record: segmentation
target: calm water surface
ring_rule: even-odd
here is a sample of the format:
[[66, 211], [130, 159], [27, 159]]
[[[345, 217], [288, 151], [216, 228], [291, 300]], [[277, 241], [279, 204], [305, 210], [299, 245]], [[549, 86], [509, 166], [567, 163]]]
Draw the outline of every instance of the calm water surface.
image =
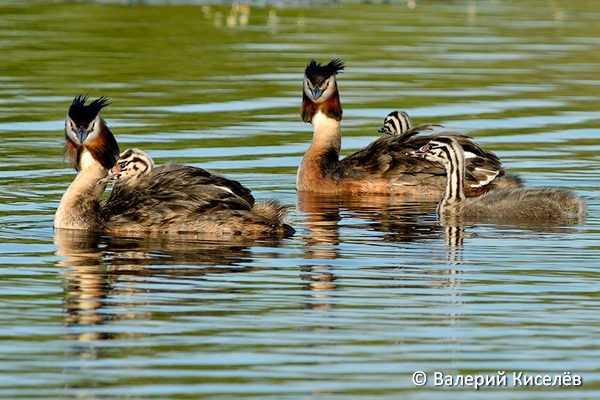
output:
[[[25, 6], [16, 2], [0, 4], [0, 337], [0, 394], [3, 398], [86, 399], [130, 398], [385, 399], [600, 399], [600, 170], [600, 100], [600, 6], [593, 1], [555, 1], [519, 2], [418, 2], [414, 10], [402, 5], [349, 5], [342, 7], [218, 7], [57, 4]], [[464, 246], [446, 246], [448, 234], [437, 222], [433, 204], [401, 203], [378, 197], [350, 201], [298, 197], [294, 188], [296, 167], [310, 140], [311, 127], [301, 122], [298, 113], [303, 66], [312, 57], [325, 60], [334, 55], [345, 58], [348, 68], [338, 79], [345, 111], [343, 147], [348, 153], [372, 141], [384, 116], [392, 109], [406, 109], [417, 122], [434, 122], [466, 130], [502, 158], [508, 168], [535, 186], [563, 186], [578, 191], [590, 205], [586, 224], [562, 227], [472, 225], [459, 233]], [[227, 174], [254, 189], [258, 199], [274, 197], [293, 207], [290, 218], [298, 234], [280, 242], [218, 243], [178, 238], [169, 240], [53, 235], [52, 217], [60, 197], [75, 174], [62, 162], [62, 121], [71, 98], [80, 93], [113, 97], [114, 104], [103, 113], [123, 147], [137, 146], [149, 151], [158, 163], [182, 162]], [[416, 388], [409, 378], [415, 370], [453, 374], [494, 373], [498, 370], [559, 374], [566, 370], [584, 377], [584, 386], [567, 389], [539, 388]]]

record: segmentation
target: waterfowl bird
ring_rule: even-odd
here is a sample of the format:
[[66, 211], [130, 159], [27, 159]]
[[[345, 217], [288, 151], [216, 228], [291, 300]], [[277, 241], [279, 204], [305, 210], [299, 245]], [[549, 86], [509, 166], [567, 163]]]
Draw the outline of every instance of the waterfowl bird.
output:
[[426, 130], [430, 131], [442, 127], [442, 125], [434, 124], [422, 124], [413, 127], [412, 121], [407, 113], [403, 111], [393, 111], [385, 117], [382, 127], [378, 129], [378, 132], [391, 136], [397, 136], [399, 140], [406, 140], [412, 136], [417, 134]]
[[[322, 65], [313, 60], [306, 66], [303, 85], [302, 120], [313, 125], [313, 139], [300, 164], [297, 175], [297, 190], [324, 193], [351, 194], [366, 193], [403, 194], [422, 197], [441, 196], [444, 190], [445, 172], [439, 164], [412, 157], [410, 153], [427, 143], [432, 137], [417, 135], [423, 128], [409, 130], [410, 135], [384, 135], [365, 148], [340, 160], [341, 140], [340, 122], [342, 118], [342, 108], [335, 75], [344, 70], [344, 63], [339, 59], [335, 59], [327, 64]], [[455, 136], [468, 155], [466, 165], [466, 196], [479, 195], [495, 187], [517, 187], [522, 184], [518, 178], [506, 175], [498, 158], [493, 153], [483, 150], [468, 137], [459, 134]]]
[[130, 148], [121, 153], [118, 160], [108, 174], [108, 178], [116, 184], [126, 184], [133, 185], [140, 177], [148, 174], [151, 172], [155, 165], [153, 160], [149, 154], [137, 148]]
[[[153, 172], [161, 172], [154, 170], [155, 164], [151, 156], [144, 151], [136, 148], [131, 148], [122, 152], [112, 169], [108, 173], [108, 180], [113, 181], [114, 185], [113, 192], [117, 193], [121, 190], [134, 190], [143, 189], [144, 182], [140, 182], [140, 178], [153, 175]], [[249, 190], [237, 182], [215, 175], [210, 175], [214, 180], [215, 188], [228, 192], [239, 197], [250, 204], [254, 204], [254, 199]], [[158, 167], [169, 171], [177, 170], [181, 166], [172, 164], [164, 167]], [[111, 194], [109, 201], [119, 201], [122, 194], [114, 195]], [[200, 170], [207, 173], [207, 171], [195, 167], [183, 166], [185, 170]], [[129, 187], [126, 189], [122, 188]]]
[[402, 135], [410, 131], [412, 127], [412, 123], [410, 118], [406, 112], [402, 111], [393, 111], [385, 117], [383, 126], [377, 130], [379, 132], [388, 135], [397, 136]]
[[101, 200], [109, 172], [115, 165], [119, 156], [118, 144], [104, 120], [100, 116], [100, 110], [109, 104], [108, 98], [100, 98], [86, 105], [87, 97], [77, 96], [69, 108], [65, 124], [65, 153], [67, 161], [78, 170], [77, 176], [63, 195], [55, 215], [54, 228], [120, 233], [140, 233], [149, 234], [194, 232], [215, 235], [231, 235], [243, 237], [286, 236], [294, 232], [292, 228], [283, 222], [286, 209], [274, 201], [257, 203], [249, 190], [238, 182], [213, 174], [200, 168], [175, 164], [152, 168], [127, 184], [115, 185], [107, 201]]
[[477, 198], [465, 198], [465, 166], [466, 162], [464, 151], [457, 138], [440, 136], [430, 141], [415, 152], [414, 155], [442, 165], [446, 171], [446, 185], [445, 194], [438, 206], [439, 217], [457, 216], [469, 219], [491, 219], [506, 222], [516, 222], [553, 223], [581, 220], [585, 215], [586, 209], [584, 201], [571, 191], [555, 188], [533, 188], [499, 189], [491, 191]]

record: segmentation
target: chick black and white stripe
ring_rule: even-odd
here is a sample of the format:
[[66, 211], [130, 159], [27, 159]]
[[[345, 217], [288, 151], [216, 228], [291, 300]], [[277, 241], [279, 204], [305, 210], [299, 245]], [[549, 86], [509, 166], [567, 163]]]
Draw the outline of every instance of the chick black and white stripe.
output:
[[377, 131], [386, 135], [397, 136], [401, 136], [405, 134], [410, 131], [412, 127], [412, 123], [407, 113], [403, 111], [393, 111], [385, 117], [383, 126]]
[[155, 165], [153, 160], [149, 154], [137, 148], [130, 148], [121, 153], [116, 165], [110, 172], [111, 179], [125, 181], [134, 180], [148, 173], [153, 169]]
[[465, 167], [465, 152], [455, 137], [445, 136], [439, 136], [429, 142], [414, 153], [416, 157], [421, 157], [444, 166], [447, 177], [446, 191], [444, 197], [438, 206], [438, 214], [444, 218], [450, 215], [461, 215], [466, 218], [482, 220], [489, 219], [514, 222], [523, 221], [542, 223], [566, 223], [580, 221], [585, 217], [586, 209], [585, 202], [573, 192], [556, 188], [537, 188], [497, 189], [486, 193], [480, 197], [466, 198], [464, 193]]
[[385, 137], [393, 137], [405, 142], [411, 137], [425, 131], [432, 131], [437, 128], [441, 128], [443, 125], [433, 124], [421, 124], [414, 126], [409, 116], [405, 111], [393, 111], [386, 116], [382, 127], [378, 129], [378, 133], [383, 133]]

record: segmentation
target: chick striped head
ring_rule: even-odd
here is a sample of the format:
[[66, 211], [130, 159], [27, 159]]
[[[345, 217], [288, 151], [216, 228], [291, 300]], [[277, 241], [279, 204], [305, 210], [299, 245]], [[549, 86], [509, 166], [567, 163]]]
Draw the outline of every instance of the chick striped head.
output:
[[385, 117], [383, 126], [378, 130], [379, 133], [383, 133], [387, 135], [394, 136], [400, 136], [407, 132], [412, 128], [412, 124], [410, 119], [407, 113], [403, 111], [394, 111], [389, 114]]
[[112, 180], [117, 181], [131, 183], [137, 179], [149, 173], [154, 167], [154, 162], [150, 155], [140, 149], [132, 148], [133, 149], [128, 149], [122, 152], [117, 162], [110, 172], [109, 175]]

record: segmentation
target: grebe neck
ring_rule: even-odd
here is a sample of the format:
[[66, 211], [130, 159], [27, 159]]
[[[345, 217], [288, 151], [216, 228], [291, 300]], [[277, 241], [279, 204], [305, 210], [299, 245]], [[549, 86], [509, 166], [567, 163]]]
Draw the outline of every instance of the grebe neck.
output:
[[55, 214], [54, 227], [64, 229], [76, 229], [95, 230], [99, 228], [100, 221], [99, 219], [100, 199], [106, 186], [105, 178], [109, 172], [102, 165], [94, 160], [89, 152], [84, 151], [81, 156], [80, 166], [83, 167], [63, 195], [58, 208]]
[[315, 150], [322, 150], [323, 152], [327, 152], [333, 149], [335, 152], [339, 154], [341, 147], [341, 136], [340, 121], [327, 115], [320, 110], [312, 117], [313, 133], [313, 139], [310, 147]]
[[451, 145], [446, 148], [448, 155], [448, 159], [445, 165], [447, 178], [446, 183], [446, 189], [444, 197], [440, 203], [438, 208], [438, 212], [441, 213], [447, 208], [456, 206], [463, 202], [466, 198], [464, 191], [465, 164], [463, 152], [459, 145], [453, 142]]
[[339, 162], [339, 154], [341, 146], [341, 141], [340, 122], [334, 118], [328, 116], [324, 113], [318, 110], [314, 115], [311, 121], [313, 125], [313, 138], [311, 144], [305, 153], [297, 172], [296, 186], [299, 191], [314, 191], [321, 187], [324, 179], [328, 178], [331, 171], [335, 169]]

